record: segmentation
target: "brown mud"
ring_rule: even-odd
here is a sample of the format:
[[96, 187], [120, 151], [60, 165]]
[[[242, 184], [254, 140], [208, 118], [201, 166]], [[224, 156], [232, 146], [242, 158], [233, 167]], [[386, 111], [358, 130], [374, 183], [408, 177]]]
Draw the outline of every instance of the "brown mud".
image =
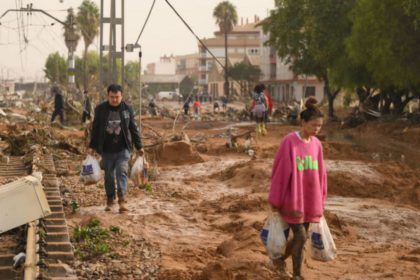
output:
[[[69, 190], [68, 199], [77, 201], [81, 208], [73, 215], [67, 207], [70, 226], [75, 227], [90, 218], [97, 218], [106, 226], [119, 226], [122, 230], [121, 239], [133, 240], [133, 244], [126, 248], [116, 246], [122, 256], [112, 259], [105, 255], [102, 259], [79, 262], [78, 272], [82, 279], [87, 279], [238, 280], [281, 279], [273, 268], [259, 237], [259, 233], [269, 210], [266, 200], [270, 181], [272, 162], [280, 142], [281, 137], [298, 128], [290, 126], [270, 124], [268, 136], [254, 139], [255, 159], [247, 155], [241, 147], [245, 140], [239, 139], [239, 149], [227, 150], [225, 134], [230, 124], [222, 123], [211, 125], [207, 123], [194, 122], [185, 129], [185, 133], [192, 139], [199, 134], [203, 140], [190, 143], [176, 142], [167, 144], [158, 158], [159, 174], [151, 183], [154, 188], [151, 192], [139, 189], [130, 183], [127, 214], [119, 214], [117, 207], [110, 212], [104, 212], [105, 197], [102, 182], [95, 186], [84, 186], [79, 183], [77, 176], [62, 177], [62, 184]], [[331, 136], [328, 131], [322, 136], [328, 172], [329, 194], [325, 214], [338, 247], [338, 256], [336, 260], [326, 263], [315, 261], [306, 254], [303, 266], [303, 275], [308, 279], [418, 279], [420, 272], [420, 177], [418, 168], [397, 157], [385, 157], [386, 152], [372, 149], [370, 143], [362, 145], [363, 141], [356, 141], [355, 131], [348, 131]], [[161, 120], [147, 120], [148, 124], [160, 130], [172, 129], [172, 122]], [[238, 133], [255, 129], [252, 124], [234, 127]], [[82, 269], [89, 269], [91, 274], [83, 274]], [[291, 263], [288, 259], [287, 266], [291, 272]], [[370, 132], [381, 134], [381, 129]], [[394, 150], [395, 155], [404, 151]], [[353, 133], [352, 138], [344, 135]]]

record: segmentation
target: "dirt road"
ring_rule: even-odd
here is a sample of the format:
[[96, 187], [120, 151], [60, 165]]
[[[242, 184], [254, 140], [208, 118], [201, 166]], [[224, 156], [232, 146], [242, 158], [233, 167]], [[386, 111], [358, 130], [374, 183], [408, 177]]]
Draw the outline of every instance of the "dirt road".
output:
[[[264, 248], [259, 238], [259, 233], [269, 208], [266, 201], [271, 173], [272, 161], [282, 135], [297, 128], [277, 125], [269, 125], [270, 135], [256, 142], [257, 159], [253, 159], [243, 152], [230, 151], [225, 148], [225, 140], [221, 135], [226, 129], [226, 124], [220, 124], [219, 129], [199, 124], [186, 131], [190, 137], [199, 133], [207, 137], [205, 141], [194, 145], [206, 145], [198, 160], [182, 161], [176, 165], [158, 161], [160, 173], [156, 181], [152, 181], [153, 191], [149, 192], [130, 187], [129, 214], [117, 214], [117, 209], [110, 213], [104, 212], [104, 187], [82, 186], [77, 181], [77, 176], [63, 178], [63, 184], [68, 186], [71, 197], [79, 202], [80, 210], [75, 214], [69, 214], [70, 224], [74, 227], [91, 218], [98, 218], [105, 226], [114, 225], [122, 228], [122, 237], [133, 241], [129, 247], [118, 247], [119, 256], [113, 259], [107, 256], [78, 263], [79, 275], [87, 279], [180, 279], [237, 280], [280, 279], [272, 268]], [[370, 159], [370, 154], [360, 153], [358, 148], [347, 142], [328, 141], [328, 134], [324, 145], [329, 173], [329, 192], [326, 215], [338, 247], [338, 258], [332, 262], [324, 263], [311, 260], [309, 256], [305, 258], [303, 272], [307, 279], [417, 279], [420, 274], [420, 213], [419, 208], [420, 188], [418, 171], [401, 162]], [[162, 120], [154, 125], [163, 127]], [[245, 126], [239, 130], [253, 129]], [[90, 271], [87, 275], [82, 269]], [[292, 266], [288, 263], [289, 272]], [[143, 252], [136, 254], [136, 250]]]

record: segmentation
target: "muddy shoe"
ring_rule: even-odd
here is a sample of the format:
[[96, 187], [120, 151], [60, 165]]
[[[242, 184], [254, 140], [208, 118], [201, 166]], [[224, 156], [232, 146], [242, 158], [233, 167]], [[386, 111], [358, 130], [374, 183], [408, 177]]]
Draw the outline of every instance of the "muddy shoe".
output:
[[107, 204], [105, 208], [105, 211], [111, 211], [114, 204], [114, 199], [112, 198], [108, 198], [107, 200]]
[[263, 124], [261, 129], [261, 133], [263, 136], [267, 135], [267, 130], [265, 126], [265, 124]]
[[127, 212], [128, 210], [128, 208], [126, 206], [126, 201], [123, 199], [119, 199], [119, 211], [120, 213]]
[[290, 279], [292, 275], [291, 274], [287, 272], [286, 262], [283, 259], [279, 258], [281, 259], [272, 260], [272, 263], [274, 267], [275, 272], [280, 276], [280, 279]]

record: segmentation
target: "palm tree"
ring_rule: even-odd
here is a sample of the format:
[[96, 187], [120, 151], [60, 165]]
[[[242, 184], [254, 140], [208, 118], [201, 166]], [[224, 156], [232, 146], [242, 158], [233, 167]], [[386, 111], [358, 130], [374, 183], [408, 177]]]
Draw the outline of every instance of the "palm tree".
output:
[[98, 6], [91, 0], [83, 0], [82, 4], [78, 7], [77, 22], [81, 32], [84, 42], [85, 47], [84, 52], [84, 90], [87, 90], [88, 86], [88, 75], [86, 59], [89, 45], [92, 44], [93, 40], [97, 35], [99, 31], [100, 16]]
[[[68, 56], [68, 65], [72, 72], [68, 73], [69, 77], [74, 77], [74, 70], [75, 66], [74, 59], [74, 53], [77, 47], [79, 39], [80, 39], [80, 31], [76, 23], [76, 19], [72, 8], [68, 9], [68, 14], [65, 22], [64, 29], [64, 33], [63, 35], [65, 39], [65, 43], [68, 50], [69, 55]], [[74, 78], [73, 78], [69, 80], [72, 82], [70, 83], [74, 83]]]
[[225, 75], [224, 92], [227, 97], [229, 96], [228, 69], [228, 55], [227, 46], [228, 46], [227, 42], [228, 38], [227, 39], [227, 34], [233, 30], [234, 25], [236, 25], [238, 18], [235, 6], [228, 1], [223, 1], [216, 6], [213, 12], [213, 16], [216, 20], [216, 24], [218, 24], [221, 32], [224, 33], [225, 41]]

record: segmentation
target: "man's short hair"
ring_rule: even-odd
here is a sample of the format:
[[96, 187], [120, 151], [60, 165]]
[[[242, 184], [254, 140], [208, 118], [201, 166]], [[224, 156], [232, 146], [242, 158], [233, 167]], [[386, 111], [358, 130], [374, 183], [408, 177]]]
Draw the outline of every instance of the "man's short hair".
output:
[[120, 92], [122, 93], [123, 91], [121, 86], [117, 84], [112, 84], [108, 86], [107, 91], [108, 95], [111, 92], [115, 93]]

